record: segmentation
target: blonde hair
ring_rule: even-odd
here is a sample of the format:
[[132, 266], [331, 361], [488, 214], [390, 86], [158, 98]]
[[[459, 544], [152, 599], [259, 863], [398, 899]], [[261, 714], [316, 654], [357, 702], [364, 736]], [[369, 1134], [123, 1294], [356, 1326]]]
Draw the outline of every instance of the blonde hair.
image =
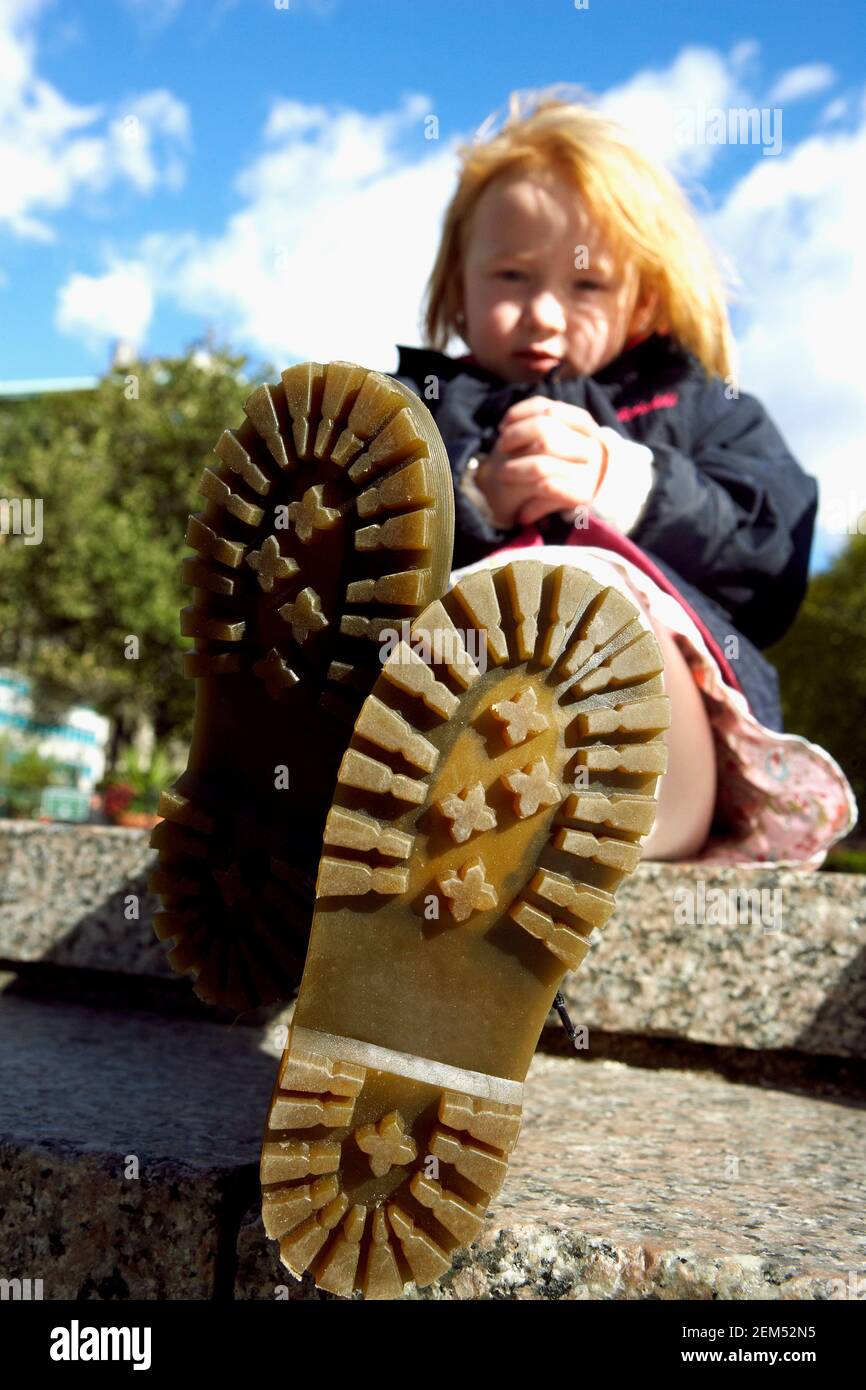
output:
[[452, 333], [461, 333], [458, 316], [462, 299], [462, 270], [475, 210], [483, 190], [499, 175], [554, 172], [571, 180], [621, 258], [634, 260], [639, 274], [639, 294], [655, 289], [659, 300], [645, 331], [667, 331], [703, 365], [708, 374], [734, 380], [734, 347], [721, 272], [686, 196], [674, 178], [634, 146], [622, 126], [588, 105], [555, 97], [561, 84], [536, 92], [511, 92], [508, 117], [501, 130], [488, 140], [483, 139], [495, 121], [496, 112], [480, 126], [472, 143], [457, 147], [461, 165], [458, 184], [446, 212], [437, 258], [426, 287], [422, 326], [429, 346], [443, 351]]

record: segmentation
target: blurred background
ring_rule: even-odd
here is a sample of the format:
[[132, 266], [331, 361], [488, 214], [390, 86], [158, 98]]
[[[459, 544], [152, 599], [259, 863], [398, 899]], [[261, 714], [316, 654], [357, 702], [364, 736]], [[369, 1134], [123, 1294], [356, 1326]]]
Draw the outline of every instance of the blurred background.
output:
[[[435, 0], [0, 0], [0, 653], [0, 815], [150, 824], [160, 791], [182, 768], [193, 690], [180, 676], [183, 535], [201, 467], [224, 427], [239, 424], [249, 390], [297, 360], [343, 358], [395, 372], [398, 343], [421, 344], [420, 307], [456, 170], [455, 150], [517, 89], [572, 82], [625, 124], [683, 181], [730, 276], [742, 388], [764, 401], [796, 458], [820, 483], [821, 499], [809, 594], [794, 628], [768, 655], [781, 672], [786, 724], [833, 753], [866, 806], [866, 484], [863, 463], [866, 411], [860, 336], [866, 313], [862, 176], [866, 161], [866, 66], [860, 5], [732, 0], [723, 5], [637, 0]], [[678, 119], [684, 109], [770, 108], [776, 115], [776, 145], [683, 142]], [[860, 826], [824, 867], [866, 868]]]

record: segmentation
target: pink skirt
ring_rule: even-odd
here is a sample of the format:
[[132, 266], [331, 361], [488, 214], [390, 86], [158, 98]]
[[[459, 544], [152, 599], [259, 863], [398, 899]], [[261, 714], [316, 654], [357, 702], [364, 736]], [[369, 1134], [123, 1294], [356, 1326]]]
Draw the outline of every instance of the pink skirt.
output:
[[670, 583], [665, 591], [645, 569], [617, 551], [590, 544], [542, 547], [535, 540], [528, 546], [511, 545], [451, 574], [452, 581], [481, 568], [498, 568], [511, 560], [534, 559], [549, 564], [569, 564], [588, 571], [600, 583], [624, 589], [633, 597], [649, 628], [646, 613], [665, 625], [686, 659], [706, 706], [714, 737], [718, 773], [715, 827], [702, 848], [689, 862], [757, 868], [768, 863], [805, 870], [819, 869], [832, 845], [849, 833], [857, 821], [858, 809], [849, 781], [833, 756], [800, 735], [776, 732], [763, 726], [754, 716], [744, 695], [724, 678], [722, 664], [683, 600], [678, 601]]

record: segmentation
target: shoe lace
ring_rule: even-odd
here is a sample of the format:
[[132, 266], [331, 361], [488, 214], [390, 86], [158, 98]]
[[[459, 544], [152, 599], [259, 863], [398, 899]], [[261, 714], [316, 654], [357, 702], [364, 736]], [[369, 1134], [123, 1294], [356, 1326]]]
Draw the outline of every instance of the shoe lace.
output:
[[577, 1049], [577, 1031], [569, 1016], [566, 1006], [564, 996], [560, 990], [556, 995], [553, 1002], [553, 1007], [557, 1012], [564, 1028], [573, 1046]]

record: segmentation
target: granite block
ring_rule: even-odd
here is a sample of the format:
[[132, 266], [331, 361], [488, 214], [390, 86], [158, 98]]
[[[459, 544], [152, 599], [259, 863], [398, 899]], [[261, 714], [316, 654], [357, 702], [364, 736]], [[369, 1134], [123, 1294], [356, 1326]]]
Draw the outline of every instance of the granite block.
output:
[[[408, 1293], [410, 1299], [828, 1298], [838, 1296], [852, 1276], [866, 1280], [866, 1107], [757, 1086], [733, 1085], [717, 1077], [537, 1055], [528, 1075], [523, 1130], [503, 1189], [491, 1207], [483, 1235], [438, 1285]], [[0, 1000], [0, 1269], [4, 1278], [42, 1278], [44, 1298], [114, 1299], [301, 1298], [328, 1297], [290, 1278], [259, 1226], [257, 1168], [259, 1145], [285, 1024], [239, 1028], [9, 995]]]
[[[411, 1299], [821, 1299], [842, 1297], [858, 1278], [866, 1289], [866, 1112], [862, 1105], [836, 1104], [787, 1092], [733, 1085], [711, 1076], [635, 1069], [616, 1063], [536, 1056], [527, 1077], [523, 1127], [503, 1189], [489, 1209], [483, 1236], [459, 1256], [453, 1270], [435, 1285], [405, 1294]], [[334, 1297], [315, 1288], [310, 1277], [294, 1281], [265, 1235], [255, 1203], [240, 1229], [236, 1297], [256, 1299], [320, 1300]]]
[[175, 978], [164, 949], [153, 933], [152, 918], [159, 900], [147, 890], [146, 878], [157, 859], [148, 844], [149, 832], [119, 827], [53, 824], [23, 821], [0, 821], [0, 959], [18, 962], [46, 961], [58, 965]]
[[672, 1037], [759, 1050], [788, 1049], [823, 1056], [866, 1058], [866, 878], [858, 875], [767, 869], [717, 869], [710, 875], [698, 865], [645, 862], [619, 890], [616, 909], [577, 972], [567, 976], [563, 989], [572, 1021], [592, 1031]]
[[248, 1029], [13, 997], [7, 992], [0, 997], [0, 1268], [3, 1277], [42, 1279], [45, 1299], [210, 1299], [223, 1288], [227, 1231], [230, 1282], [237, 1221], [256, 1190], [256, 1157], [275, 1064], [259, 1050], [261, 1034]]
[[[707, 870], [698, 865], [644, 862], [620, 888], [615, 911], [578, 972], [566, 978], [564, 989], [572, 1019], [592, 1031], [677, 1038], [757, 1050], [792, 1050], [819, 1056], [866, 1058], [866, 878], [859, 875], [799, 872], [772, 868]], [[156, 857], [147, 844], [147, 832], [109, 827], [69, 826], [0, 821], [0, 961], [35, 962], [176, 981], [150, 923], [158, 900], [146, 890], [146, 876]], [[128, 917], [130, 894], [136, 899], [138, 917]]]

